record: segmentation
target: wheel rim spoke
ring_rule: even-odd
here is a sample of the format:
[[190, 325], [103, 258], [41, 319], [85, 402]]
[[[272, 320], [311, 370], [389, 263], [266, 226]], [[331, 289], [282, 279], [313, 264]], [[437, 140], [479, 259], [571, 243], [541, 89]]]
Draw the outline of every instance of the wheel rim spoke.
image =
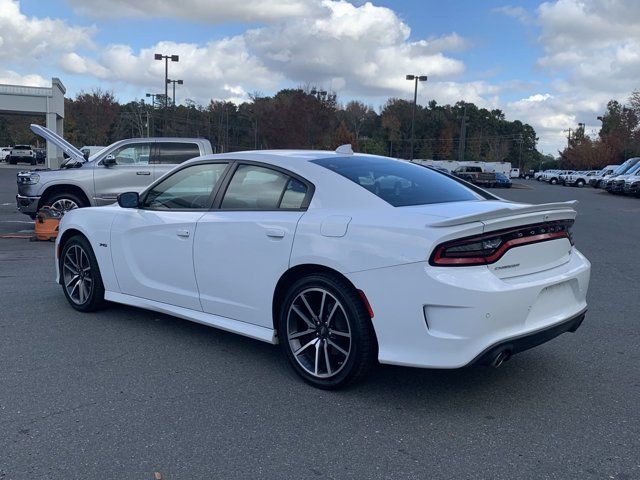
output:
[[315, 344], [318, 340], [315, 338], [314, 338], [306, 344], [294, 352], [294, 355], [298, 356], [310, 346]]
[[346, 332], [342, 332], [337, 330], [331, 330], [328, 332], [332, 335], [335, 335], [347, 338], [349, 338], [351, 337], [350, 333]]
[[79, 275], [75, 274], [72, 278], [66, 285], [67, 288], [70, 287], [73, 282], [75, 282], [79, 281]]
[[327, 325], [330, 326], [333, 318], [333, 316], [339, 305], [336, 301], [330, 313], [327, 318]]
[[323, 291], [322, 293], [322, 297], [321, 301], [319, 314], [317, 318], [322, 319], [323, 315], [326, 297], [326, 292]]
[[326, 366], [327, 370], [327, 374], [330, 375], [332, 374], [331, 366], [329, 357], [328, 348], [328, 343], [325, 339], [324, 344], [324, 351]]
[[334, 342], [330, 340], [329, 339], [327, 343], [347, 357], [348, 353], [347, 351], [346, 351]]
[[315, 361], [314, 374], [317, 375], [319, 374], [319, 369], [320, 349], [320, 341], [317, 341], [315, 345]]
[[313, 322], [307, 318], [297, 306], [293, 305], [292, 310], [301, 318], [302, 318], [305, 323], [311, 328], [315, 328], [315, 326]]
[[300, 297], [302, 301], [305, 305], [312, 317], [312, 319], [315, 319], [316, 316], [314, 312], [310, 306], [304, 294], [304, 293], [300, 295]]
[[290, 333], [288, 336], [289, 340], [295, 339], [312, 333], [315, 333], [316, 330], [310, 328], [304, 331], [294, 333]]
[[318, 378], [328, 378], [337, 375], [345, 366], [351, 352], [351, 325], [345, 309], [338, 298], [325, 288], [313, 287], [300, 292], [290, 304], [287, 319], [287, 340], [294, 359], [309, 375]]

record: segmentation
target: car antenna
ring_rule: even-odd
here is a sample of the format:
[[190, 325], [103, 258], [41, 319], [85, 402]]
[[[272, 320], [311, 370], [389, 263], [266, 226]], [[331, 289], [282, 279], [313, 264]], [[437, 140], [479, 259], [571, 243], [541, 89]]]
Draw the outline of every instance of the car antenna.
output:
[[352, 155], [354, 154], [351, 144], [345, 144], [336, 148], [335, 152], [339, 154]]

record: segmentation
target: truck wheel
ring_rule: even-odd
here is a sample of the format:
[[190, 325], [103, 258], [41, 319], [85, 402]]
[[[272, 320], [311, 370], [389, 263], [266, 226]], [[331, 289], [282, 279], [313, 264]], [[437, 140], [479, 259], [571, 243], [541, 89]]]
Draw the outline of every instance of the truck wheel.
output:
[[46, 197], [46, 198], [42, 205], [48, 205], [61, 211], [66, 212], [70, 210], [78, 208], [82, 208], [88, 206], [85, 202], [76, 195], [72, 193], [59, 192]]
[[18, 162], [17, 161], [15, 158], [11, 157], [9, 157], [9, 161], [8, 159], [9, 164], [14, 165]]
[[576, 182], [576, 186], [581, 188], [584, 187], [585, 183], [584, 181], [580, 179]]

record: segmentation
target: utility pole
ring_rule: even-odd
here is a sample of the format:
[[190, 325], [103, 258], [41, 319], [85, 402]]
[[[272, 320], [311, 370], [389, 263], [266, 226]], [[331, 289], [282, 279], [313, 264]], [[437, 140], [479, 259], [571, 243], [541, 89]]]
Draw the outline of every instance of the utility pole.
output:
[[519, 169], [522, 173], [523, 166], [522, 165], [522, 150], [523, 138], [521, 133], [518, 138], [519, 148]]
[[466, 124], [467, 116], [466, 118], [467, 107], [466, 102], [464, 106], [463, 115], [461, 121], [461, 125], [459, 142], [458, 153], [458, 161], [464, 161], [465, 150], [466, 142]]
[[572, 130], [570, 127], [569, 129], [563, 130], [564, 133], [564, 131], [568, 132], [567, 138], [568, 142], [567, 144], [567, 148], [570, 148], [571, 134]]

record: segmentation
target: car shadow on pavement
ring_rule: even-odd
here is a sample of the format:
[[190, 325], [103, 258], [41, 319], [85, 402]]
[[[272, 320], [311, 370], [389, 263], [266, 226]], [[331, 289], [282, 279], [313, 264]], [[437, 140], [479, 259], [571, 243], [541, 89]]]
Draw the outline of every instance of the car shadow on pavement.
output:
[[[132, 307], [111, 304], [105, 311], [110, 313], [108, 322], [125, 324], [129, 328], [145, 330], [145, 338], [159, 348], [182, 352], [179, 360], [183, 363], [202, 363], [211, 376], [193, 380], [200, 382], [214, 379], [218, 388], [235, 388], [239, 379], [252, 383], [255, 390], [296, 389], [298, 394], [324, 397], [328, 395], [373, 404], [392, 402], [402, 408], [435, 408], [439, 409], [482, 408], [488, 405], [510, 408], [529, 403], [538, 404], [546, 399], [565, 375], [571, 375], [571, 363], [557, 357], [563, 353], [544, 346], [515, 356], [498, 369], [482, 366], [474, 366], [457, 369], [425, 369], [384, 365], [376, 365], [364, 381], [337, 392], [321, 391], [307, 385], [297, 377], [282, 354], [279, 347], [211, 327], [170, 316]], [[576, 363], [572, 368], [580, 368]]]

